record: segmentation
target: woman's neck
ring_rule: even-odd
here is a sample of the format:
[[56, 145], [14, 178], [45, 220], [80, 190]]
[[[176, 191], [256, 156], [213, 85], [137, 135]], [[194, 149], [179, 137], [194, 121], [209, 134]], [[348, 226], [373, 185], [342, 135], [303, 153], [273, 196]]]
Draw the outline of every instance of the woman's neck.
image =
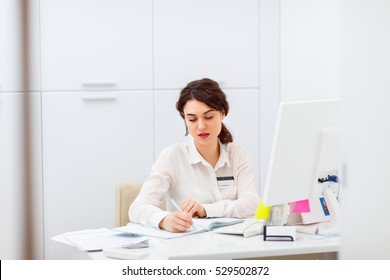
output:
[[195, 146], [198, 151], [205, 160], [206, 161], [214, 168], [219, 159], [220, 153], [219, 141], [218, 140], [213, 143], [208, 145], [200, 145], [196, 143], [195, 142]]

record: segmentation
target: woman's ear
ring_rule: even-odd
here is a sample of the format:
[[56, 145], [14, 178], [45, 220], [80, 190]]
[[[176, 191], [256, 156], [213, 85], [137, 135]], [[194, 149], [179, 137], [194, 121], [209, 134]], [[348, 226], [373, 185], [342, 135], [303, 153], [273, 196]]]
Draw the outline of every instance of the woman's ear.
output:
[[221, 120], [224, 120], [225, 116], [225, 112], [223, 111], [221, 111]]

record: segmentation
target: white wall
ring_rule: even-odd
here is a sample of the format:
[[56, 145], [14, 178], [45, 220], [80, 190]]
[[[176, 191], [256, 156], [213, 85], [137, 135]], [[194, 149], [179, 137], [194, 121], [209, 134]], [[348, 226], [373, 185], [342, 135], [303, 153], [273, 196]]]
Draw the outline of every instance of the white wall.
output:
[[345, 170], [343, 187], [344, 191], [342, 203], [342, 247], [340, 255], [342, 259], [390, 259], [390, 244], [389, 239], [390, 225], [389, 210], [390, 184], [389, 178], [390, 158], [390, 78], [390, 35], [389, 31], [390, 21], [390, 2], [386, 0], [375, 0], [371, 1], [357, 0], [347, 0], [342, 2], [342, 31], [341, 74], [342, 96], [344, 119], [344, 158]]
[[281, 102], [304, 100], [335, 98], [339, 97], [339, 41], [340, 37], [339, 14], [339, 0], [282, 0], [280, 11], [280, 50], [281, 72], [280, 76], [281, 86]]
[[340, 95], [339, 66], [340, 44], [340, 11], [339, 0], [298, 0], [294, 1], [286, 0], [275, 1], [271, 0], [260, 0], [260, 7], [260, 136], [260, 175], [261, 187], [264, 188], [268, 166], [276, 119], [279, 103], [284, 102], [305, 100], [338, 98]]

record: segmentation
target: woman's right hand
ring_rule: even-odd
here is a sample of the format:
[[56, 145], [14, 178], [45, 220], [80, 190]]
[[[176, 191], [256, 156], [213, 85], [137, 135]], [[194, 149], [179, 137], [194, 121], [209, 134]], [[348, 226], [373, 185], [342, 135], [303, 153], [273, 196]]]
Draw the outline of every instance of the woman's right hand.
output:
[[177, 211], [167, 215], [163, 218], [159, 224], [159, 228], [172, 232], [184, 232], [188, 230], [191, 226], [193, 224], [192, 219], [192, 214], [188, 213], [184, 213]]

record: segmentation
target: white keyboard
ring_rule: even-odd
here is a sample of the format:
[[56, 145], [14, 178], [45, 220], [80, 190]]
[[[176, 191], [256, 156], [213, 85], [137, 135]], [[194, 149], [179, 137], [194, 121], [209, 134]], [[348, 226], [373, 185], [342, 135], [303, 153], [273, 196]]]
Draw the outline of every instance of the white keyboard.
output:
[[214, 231], [214, 232], [224, 234], [229, 234], [242, 235], [245, 237], [251, 237], [251, 236], [263, 234], [264, 221], [260, 220], [248, 219], [241, 223], [236, 224], [219, 228], [215, 230]]

